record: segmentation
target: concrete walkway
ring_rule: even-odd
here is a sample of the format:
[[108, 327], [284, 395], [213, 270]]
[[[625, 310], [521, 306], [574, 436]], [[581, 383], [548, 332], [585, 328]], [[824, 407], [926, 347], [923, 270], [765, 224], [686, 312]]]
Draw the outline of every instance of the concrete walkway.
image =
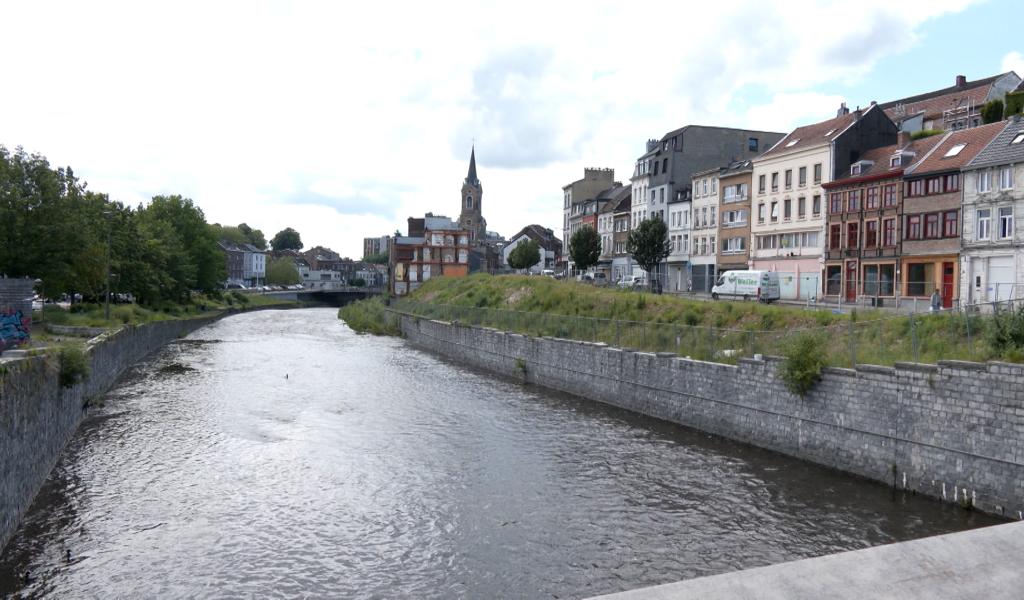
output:
[[603, 596], [601, 600], [654, 600], [713, 599], [799, 600], [806, 599], [859, 600], [884, 598], [907, 599], [963, 598], [980, 599], [1024, 599], [1024, 522], [996, 526], [724, 574]]

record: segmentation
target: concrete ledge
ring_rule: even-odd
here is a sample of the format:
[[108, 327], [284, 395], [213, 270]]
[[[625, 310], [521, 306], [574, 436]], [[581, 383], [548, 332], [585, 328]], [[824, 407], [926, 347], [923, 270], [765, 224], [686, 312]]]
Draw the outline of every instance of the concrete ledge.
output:
[[1024, 523], [1013, 523], [780, 564], [602, 596], [601, 600], [676, 600], [691, 599], [714, 600], [815, 600], [823, 598], [834, 600], [861, 600], [873, 598], [898, 598], [902, 600], [930, 600], [938, 598], [1020, 599], [1024, 593], [1024, 574], [1019, 558], [1024, 552]]
[[936, 373], [939, 369], [938, 365], [921, 363], [907, 362], [896, 362], [893, 367], [898, 370], [903, 370], [930, 373]]
[[948, 368], [979, 371], [983, 372], [988, 371], [988, 364], [969, 361], [953, 360], [941, 360], [937, 362], [939, 366]]
[[859, 372], [880, 374], [889, 375], [893, 375], [895, 371], [893, 367], [865, 364], [857, 364], [855, 369]]
[[840, 367], [825, 367], [820, 371], [824, 374], [828, 374], [849, 377], [856, 377], [857, 373], [857, 370], [848, 368]]

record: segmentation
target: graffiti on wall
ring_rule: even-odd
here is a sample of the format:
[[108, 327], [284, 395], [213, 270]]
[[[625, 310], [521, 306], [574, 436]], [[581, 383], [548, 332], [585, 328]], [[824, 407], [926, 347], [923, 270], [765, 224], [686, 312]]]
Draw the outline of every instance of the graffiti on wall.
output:
[[23, 316], [22, 310], [3, 309], [0, 313], [0, 351], [2, 351], [23, 345], [29, 341], [29, 334], [31, 323], [31, 317]]

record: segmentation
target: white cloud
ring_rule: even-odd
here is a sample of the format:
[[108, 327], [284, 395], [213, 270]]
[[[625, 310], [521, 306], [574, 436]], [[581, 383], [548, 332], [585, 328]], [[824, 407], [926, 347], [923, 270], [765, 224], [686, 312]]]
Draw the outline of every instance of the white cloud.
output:
[[1011, 51], [1002, 58], [1000, 72], [1015, 71], [1019, 76], [1024, 77], [1024, 54], [1018, 51]]
[[[546, 2], [364, 3], [179, 2], [152, 6], [147, 3], [22, 2], [5, 5], [5, 45], [28, 58], [5, 63], [5, 92], [0, 97], [0, 143], [44, 153], [56, 164], [69, 164], [96, 189], [133, 204], [162, 192], [192, 196], [211, 220], [231, 224], [244, 221], [270, 235], [287, 225], [298, 229], [307, 245], [322, 244], [356, 256], [362, 238], [404, 228], [406, 217], [430, 211], [455, 216], [472, 138], [476, 139], [485, 215], [491, 228], [509, 235], [531, 221], [560, 229], [561, 186], [581, 176], [583, 166], [611, 166], [626, 181], [645, 140], [689, 122], [785, 130], [801, 122], [831, 116], [841, 98], [813, 91], [816, 85], [857, 82], [881, 59], [909, 48], [924, 20], [961, 9], [970, 2], [921, 0], [823, 4], [742, 2], [699, 5], [667, 2], [637, 6], [605, 0], [583, 4]], [[1020, 63], [1019, 52], [1005, 58]]]

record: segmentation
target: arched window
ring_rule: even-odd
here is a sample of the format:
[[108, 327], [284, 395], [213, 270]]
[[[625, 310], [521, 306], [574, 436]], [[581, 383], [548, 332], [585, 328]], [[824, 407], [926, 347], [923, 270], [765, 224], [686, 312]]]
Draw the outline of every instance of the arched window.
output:
[[473, 208], [473, 199], [471, 195], [466, 197], [466, 202], [465, 206], [468, 210]]

